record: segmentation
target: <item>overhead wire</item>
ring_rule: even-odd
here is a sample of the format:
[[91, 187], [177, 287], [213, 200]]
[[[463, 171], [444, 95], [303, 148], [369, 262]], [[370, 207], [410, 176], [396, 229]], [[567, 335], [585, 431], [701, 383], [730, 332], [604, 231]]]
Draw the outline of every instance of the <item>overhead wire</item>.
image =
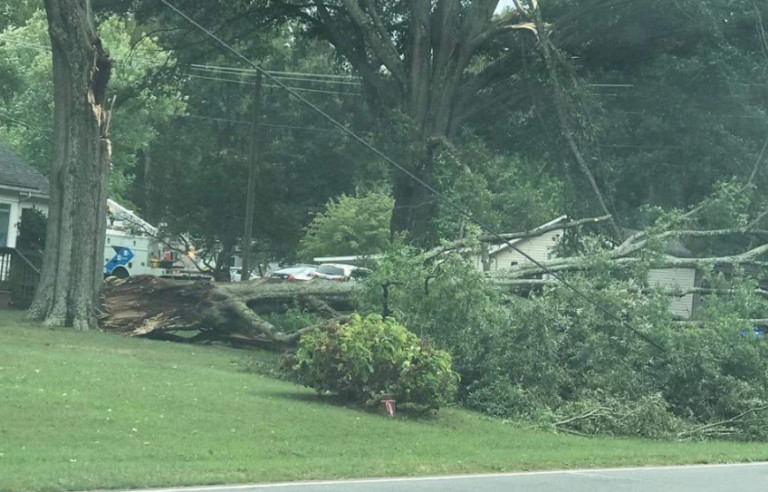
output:
[[[276, 79], [328, 84], [360, 86], [360, 82], [346, 80], [332, 79], [326, 79], [318, 76], [312, 73], [303, 73], [295, 72], [291, 75], [280, 75], [272, 71], [268, 71], [274, 75]], [[208, 73], [212, 73], [224, 75], [255, 76], [257, 72], [226, 71], [215, 69], [205, 69], [195, 65], [189, 66], [193, 70]]]
[[[309, 131], [324, 132], [338, 132], [338, 129], [334, 129], [313, 127], [308, 127], [292, 125], [274, 124], [266, 123], [258, 123], [258, 126], [283, 129], [293, 129]], [[180, 115], [179, 118], [189, 118], [203, 120], [207, 120], [248, 125], [253, 125], [252, 121], [205, 116], [188, 114], [189, 115]]]
[[[264, 72], [277, 76], [309, 76], [317, 78], [357, 80], [359, 84], [360, 78], [356, 76], [348, 75], [327, 74], [306, 72], [282, 71], [272, 70], [267, 70]], [[249, 74], [257, 74], [258, 70], [213, 65], [191, 64], [190, 67], [198, 70], [226, 72]]]
[[[333, 91], [300, 87], [291, 87], [292, 90], [307, 92], [330, 94], [356, 96], [362, 96], [362, 93], [353, 92]], [[204, 76], [193, 74], [189, 74], [189, 77], [214, 81], [219, 81], [244, 85], [252, 85], [251, 82], [239, 80]], [[276, 88], [284, 88], [284, 85], [263, 84], [263, 87]]]
[[514, 245], [514, 243], [505, 239], [492, 228], [455, 203], [416, 175], [365, 140], [318, 106], [307, 99], [298, 92], [272, 75], [227, 43], [166, 0], [160, 0], [161, 2], [237, 57], [263, 74], [263, 76], [281, 87], [294, 97], [321, 115], [339, 129], [425, 189], [461, 216], [474, 223], [501, 243], [505, 244], [542, 270], [556, 279], [563, 285], [604, 314], [618, 323], [641, 339], [661, 352], [667, 352], [663, 347], [649, 336], [633, 326], [597, 301], [577, 288], [563, 277]]

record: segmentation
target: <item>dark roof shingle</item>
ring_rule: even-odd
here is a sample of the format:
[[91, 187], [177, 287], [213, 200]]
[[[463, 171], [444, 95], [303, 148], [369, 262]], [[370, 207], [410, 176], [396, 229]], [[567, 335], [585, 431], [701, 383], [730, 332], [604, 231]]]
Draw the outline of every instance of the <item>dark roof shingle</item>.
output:
[[48, 194], [48, 182], [47, 178], [7, 148], [0, 143], [0, 187], [7, 186], [26, 189], [40, 193]]

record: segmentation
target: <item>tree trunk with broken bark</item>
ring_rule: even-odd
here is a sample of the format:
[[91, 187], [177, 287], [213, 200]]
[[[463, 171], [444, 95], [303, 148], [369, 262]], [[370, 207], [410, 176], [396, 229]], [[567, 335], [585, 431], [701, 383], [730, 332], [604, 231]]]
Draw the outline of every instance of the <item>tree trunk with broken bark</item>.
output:
[[106, 188], [109, 165], [108, 114], [105, 108], [105, 93], [111, 70], [111, 61], [103, 49], [94, 27], [90, 0], [46, 0], [45, 4], [52, 50], [55, 107], [54, 112], [53, 155], [50, 176], [50, 199], [46, 246], [40, 282], [29, 315], [50, 325], [70, 326], [83, 331], [96, 326], [95, 315], [102, 275], [103, 240], [106, 224]]

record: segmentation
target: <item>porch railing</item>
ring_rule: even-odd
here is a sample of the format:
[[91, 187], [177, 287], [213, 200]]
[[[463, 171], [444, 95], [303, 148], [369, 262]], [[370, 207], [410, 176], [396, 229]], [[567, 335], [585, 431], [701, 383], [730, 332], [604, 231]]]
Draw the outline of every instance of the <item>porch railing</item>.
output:
[[28, 308], [33, 299], [35, 290], [39, 281], [42, 262], [42, 253], [38, 251], [22, 251], [12, 248], [2, 247], [0, 251], [0, 292], [8, 296], [12, 307], [23, 309]]

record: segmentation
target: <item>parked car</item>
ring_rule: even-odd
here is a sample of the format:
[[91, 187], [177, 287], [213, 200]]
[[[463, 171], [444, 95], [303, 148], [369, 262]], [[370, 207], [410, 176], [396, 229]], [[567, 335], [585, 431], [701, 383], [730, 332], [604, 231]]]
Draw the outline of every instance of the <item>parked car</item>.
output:
[[[242, 267], [230, 267], [229, 269], [231, 282], [240, 282], [242, 279]], [[259, 277], [256, 272], [250, 271], [250, 280], [258, 279]]]
[[309, 265], [303, 265], [301, 266], [297, 266], [276, 270], [269, 275], [269, 279], [277, 280], [300, 281], [305, 281], [313, 279], [313, 275], [318, 267]]
[[321, 264], [313, 274], [313, 277], [318, 279], [338, 281], [345, 281], [363, 277], [370, 273], [369, 269], [364, 268], [351, 265], [341, 264]]

